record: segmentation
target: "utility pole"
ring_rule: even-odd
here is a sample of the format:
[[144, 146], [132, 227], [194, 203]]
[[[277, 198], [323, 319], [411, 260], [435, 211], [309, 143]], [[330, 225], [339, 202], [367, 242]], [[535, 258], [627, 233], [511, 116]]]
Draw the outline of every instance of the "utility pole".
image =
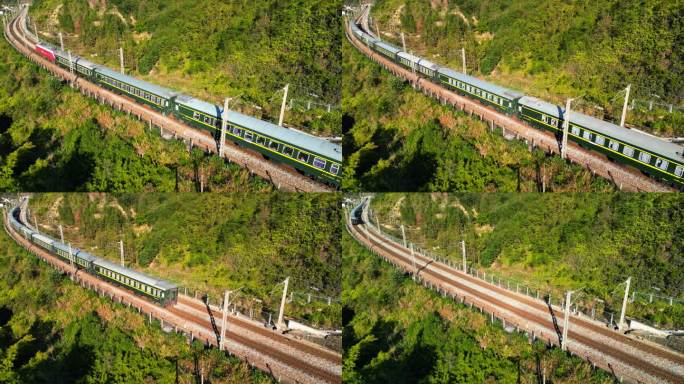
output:
[[68, 52], [69, 60], [69, 69], [72, 74], [73, 74], [73, 63], [71, 51]]
[[462, 52], [462, 60], [463, 74], [467, 74], [466, 67], [466, 62], [465, 49], [463, 46], [461, 50]]
[[224, 103], [224, 107], [222, 117], [222, 122], [220, 139], [219, 144], [219, 158], [223, 158], [224, 154], [225, 138], [227, 127], [228, 112], [229, 98], [225, 98]]
[[228, 311], [230, 291], [226, 290], [224, 296], [223, 313], [221, 329], [221, 334], [220, 341], [219, 350], [223, 349], [225, 344], [224, 340], [225, 340], [227, 313]]
[[414, 272], [413, 275], [413, 279], [415, 282], [416, 278], [416, 275], [417, 273], [415, 259], [414, 248], [413, 243], [411, 243], [410, 250], [411, 250], [411, 254], [413, 267]]
[[73, 268], [73, 257], [72, 255], [73, 253], [71, 244], [69, 242], [68, 246], [69, 256], [70, 263]]
[[629, 84], [626, 89], [626, 93], [621, 117], [620, 126], [624, 127], [627, 109], [628, 102], [631, 86], [631, 84]]
[[62, 32], [59, 32], [59, 34], [61, 50], [64, 51], [63, 35]]
[[631, 281], [631, 277], [629, 277], [626, 281], [625, 294], [624, 294], [622, 306], [620, 318], [618, 326], [619, 330], [623, 331], [624, 325], [624, 320], [629, 292], [630, 285]]
[[119, 51], [120, 55], [120, 68], [121, 74], [125, 74], [124, 65], [123, 47], [120, 47]]
[[566, 99], [566, 107], [565, 112], [563, 118], [564, 118], [563, 125], [563, 132], [561, 148], [561, 156], [564, 160], [566, 158], [567, 146], [567, 142], [570, 118], [570, 111], [571, 103], [573, 99]]
[[59, 227], [60, 235], [61, 242], [64, 243], [64, 238], [62, 225], [60, 223]]
[[280, 310], [278, 318], [278, 328], [281, 332], [284, 330], [285, 326], [283, 319], [286, 300], [289, 281], [289, 277], [287, 277], [284, 282], [284, 286], [283, 293], [281, 301]]
[[402, 237], [403, 239], [403, 245], [406, 249], [407, 246], [405, 232], [403, 224], [401, 226]]
[[467, 273], [466, 253], [465, 242], [463, 239], [461, 242], [462, 249], [463, 265], [463, 272], [466, 273]]
[[286, 103], [289, 88], [289, 84], [286, 84], [285, 88], [284, 86], [284, 91], [283, 102], [282, 102], [280, 114], [279, 121], [278, 125], [282, 127], [283, 125], [284, 116]]
[[124, 267], [125, 267], [124, 256], [124, 251], [123, 242], [124, 241], [120, 240], [120, 258], [121, 266]]
[[406, 52], [406, 50], [405, 37], [403, 32], [401, 32], [401, 36], [403, 48], [403, 51]]
[[568, 291], [566, 295], [564, 324], [563, 329], [563, 331], [561, 343], [561, 349], [566, 351], [567, 347], [567, 338], [569, 322], [570, 302], [572, 293], [574, 293], [572, 291]]

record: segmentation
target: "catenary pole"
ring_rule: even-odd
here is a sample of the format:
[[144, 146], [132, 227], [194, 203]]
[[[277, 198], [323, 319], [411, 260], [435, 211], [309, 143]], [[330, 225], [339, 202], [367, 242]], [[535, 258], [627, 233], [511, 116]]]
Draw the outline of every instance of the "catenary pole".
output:
[[463, 46], [461, 50], [462, 56], [462, 60], [463, 74], [467, 74], [466, 66], [466, 62], [465, 49]]
[[287, 85], [284, 88], [284, 94], [280, 112], [279, 122], [278, 125], [282, 127], [283, 125], [284, 116], [286, 104], [288, 93], [289, 88], [289, 84], [285, 84]]
[[226, 290], [224, 296], [223, 313], [221, 329], [221, 335], [220, 340], [219, 351], [223, 349], [225, 344], [226, 324], [228, 308], [229, 304], [230, 291]]
[[229, 98], [225, 98], [224, 103], [224, 107], [222, 117], [221, 133], [220, 137], [219, 146], [219, 157], [223, 158], [225, 149], [225, 136], [227, 128], [228, 112]]
[[571, 103], [573, 99], [566, 99], [566, 107], [565, 112], [563, 118], [563, 132], [561, 148], [561, 156], [564, 160], [566, 158], [568, 133], [569, 127], [571, 109]]
[[629, 290], [631, 281], [631, 277], [629, 277], [626, 281], [625, 293], [623, 299], [622, 307], [618, 326], [620, 330], [623, 330], [624, 326], [624, 321], [626, 309], [627, 302], [629, 294]]
[[403, 241], [403, 245], [406, 249], [407, 245], [406, 239], [404, 226], [402, 223], [401, 228], [402, 235]]
[[412, 260], [413, 268], [414, 272], [413, 275], [413, 279], [415, 282], [417, 273], [415, 259], [414, 246], [412, 242], [410, 246]]
[[569, 322], [570, 302], [573, 291], [568, 291], [566, 295], [564, 323], [561, 344], [561, 349], [566, 351], [567, 347], [567, 338]]
[[123, 242], [121, 239], [119, 243], [120, 247], [120, 262], [122, 267], [125, 267], [124, 251]]
[[285, 325], [283, 319], [286, 300], [289, 281], [289, 277], [287, 277], [284, 281], [284, 286], [283, 293], [281, 301], [280, 309], [278, 319], [278, 328], [281, 332], [284, 331]]
[[627, 109], [629, 96], [631, 87], [630, 83], [626, 88], [626, 93], [623, 108], [620, 123], [620, 127], [624, 127]]
[[119, 51], [120, 57], [120, 70], [121, 74], [125, 74], [124, 66], [124, 62], [123, 47], [120, 47]]
[[463, 272], [466, 273], [467, 273], [467, 266], [466, 253], [465, 242], [463, 239], [461, 242], [462, 249], [463, 267]]

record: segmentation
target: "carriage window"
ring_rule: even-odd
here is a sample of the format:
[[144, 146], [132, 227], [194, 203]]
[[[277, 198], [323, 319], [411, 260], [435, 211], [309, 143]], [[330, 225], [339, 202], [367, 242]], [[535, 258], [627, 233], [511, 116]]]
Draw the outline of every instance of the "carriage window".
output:
[[541, 120], [542, 118], [542, 122], [546, 123], [547, 121], [547, 117], [544, 115], [542, 115]]
[[269, 144], [269, 148], [270, 148], [277, 151], [278, 147], [278, 143], [272, 140], [271, 140]]
[[682, 177], [682, 176], [684, 173], [684, 167], [680, 166], [677, 166], [674, 172], [676, 176]]
[[241, 132], [241, 130], [239, 128], [235, 127], [234, 126], [232, 130], [235, 135], [240, 136]]
[[574, 135], [580, 135], [580, 129], [578, 127], [574, 127], [574, 125], [571, 130]]
[[623, 149], [623, 153], [628, 156], [631, 157], [633, 157], [634, 153], [634, 149], [630, 147], [625, 146]]
[[558, 125], [558, 120], [554, 118], [551, 118], [550, 120], [550, 124], [555, 127], [559, 126]]
[[251, 132], [246, 132], [244, 135], [245, 140], [250, 141], [254, 140], [253, 139], [253, 136]]
[[603, 136], [599, 136], [597, 135], [595, 139], [595, 142], [599, 145], [604, 145], [605, 141], [605, 138]]
[[200, 120], [201, 116], [198, 112], [193, 112], [193, 118], [197, 120]]
[[286, 155], [292, 157], [294, 156], [294, 149], [292, 147], [286, 146], [285, 145], [283, 152]]
[[591, 134], [590, 132], [585, 130], [582, 135], [585, 139], [590, 140], [591, 140]]
[[648, 164], [650, 161], [651, 156], [650, 154], [645, 152], [641, 152], [639, 155], [639, 160], [643, 162]]
[[326, 163], [326, 161], [317, 157], [314, 157], [313, 166], [321, 169], [325, 169]]
[[656, 166], [663, 170], [667, 170], [669, 163], [668, 161], [658, 158], [656, 161]]
[[302, 161], [306, 163], [308, 163], [309, 156], [308, 154], [303, 152], [299, 152], [298, 159], [298, 160]]
[[339, 170], [339, 164], [335, 164], [335, 163], [331, 165], [330, 172], [335, 175], [338, 174]]
[[264, 145], [265, 145], [266, 138], [265, 140], [265, 138], [261, 136], [257, 136], [256, 140], [257, 144]]
[[204, 118], [204, 122], [207, 124], [211, 124], [211, 118], [210, 118], [206, 116]]
[[610, 140], [609, 145], [610, 148], [616, 151], [619, 149], [619, 142], [612, 140]]

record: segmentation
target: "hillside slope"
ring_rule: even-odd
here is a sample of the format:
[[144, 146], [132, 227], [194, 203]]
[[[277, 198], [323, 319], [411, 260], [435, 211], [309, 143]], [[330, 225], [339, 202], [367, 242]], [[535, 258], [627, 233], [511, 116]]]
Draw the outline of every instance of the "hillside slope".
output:
[[343, 381], [350, 384], [373, 383], [541, 383], [545, 377], [546, 382], [576, 384], [605, 384], [613, 382], [609, 374], [600, 370], [592, 370], [591, 364], [569, 355], [557, 348], [550, 348], [539, 342], [530, 343], [527, 337], [517, 332], [508, 333], [502, 329], [501, 323], [491, 324], [489, 317], [417, 284], [413, 280], [361, 246], [346, 233], [343, 237], [344, 259], [343, 288], [343, 316], [344, 330]]
[[[594, 193], [583, 194], [381, 194], [374, 199], [373, 206], [379, 217], [384, 229], [400, 236], [399, 223], [405, 223], [407, 237], [426, 248], [460, 263], [462, 258], [460, 240], [466, 239], [468, 262], [504, 279], [512, 279], [560, 298], [566, 290], [582, 288], [589, 299], [598, 298], [614, 311], [620, 308], [625, 279], [632, 275], [632, 290], [684, 299], [684, 225], [684, 198], [677, 194], [656, 194]], [[684, 326], [684, 305], [628, 305], [632, 315], [653, 321], [667, 327]]]
[[[684, 48], [681, 43], [684, 34], [681, 2], [665, 0], [633, 1], [589, 1], [569, 2], [561, 0], [534, 1], [474, 0], [452, 1], [396, 0], [377, 0], [371, 15], [379, 22], [383, 37], [401, 46], [400, 32], [405, 32], [407, 44], [412, 50], [441, 64], [458, 70], [462, 68], [460, 49], [465, 46], [469, 73], [487, 78], [495, 82], [556, 103], [562, 103], [566, 97], [584, 96], [575, 106], [588, 114], [619, 122], [624, 94], [619, 92], [632, 83], [631, 98], [665, 102], [681, 106], [684, 99]], [[641, 110], [628, 113], [627, 122], [665, 136], [684, 135], [684, 113], [669, 114], [662, 110], [649, 112]]]
[[[238, 193], [228, 194], [147, 194], [111, 195], [99, 194], [39, 194], [33, 197], [30, 204], [42, 230], [59, 237], [59, 224], [63, 224], [65, 237], [75, 245], [114, 261], [119, 261], [119, 240], [123, 239], [126, 266], [169, 279], [191, 289], [209, 293], [214, 300], [221, 298], [225, 289], [242, 288], [242, 297], [235, 302], [274, 313], [280, 303], [283, 279], [290, 277], [289, 290], [336, 298], [340, 296], [339, 280], [341, 266], [339, 236], [340, 213], [337, 194]], [[329, 326], [339, 323], [339, 304], [315, 301], [311, 304], [297, 300], [288, 305], [288, 315], [302, 317], [315, 324]], [[262, 300], [256, 306], [252, 299]]]
[[149, 131], [144, 124], [110, 108], [99, 105], [59, 81], [15, 51], [6, 41], [0, 42], [0, 191], [116, 191], [192, 191], [201, 189], [199, 177], [202, 173], [206, 179], [205, 190], [221, 191], [244, 190], [262, 191], [273, 188], [264, 181], [249, 176], [249, 172], [234, 164], [227, 164], [216, 157], [206, 157], [200, 149], [189, 153], [181, 142], [163, 140], [158, 133]]
[[540, 150], [529, 151], [525, 144], [517, 140], [507, 141], [499, 131], [491, 132], [486, 124], [423, 95], [389, 73], [345, 42], [343, 46], [344, 60], [343, 87], [343, 120], [345, 164], [343, 188], [348, 191], [497, 191], [505, 192], [520, 191], [605, 191], [615, 189], [613, 185], [579, 166], [567, 163], [558, 156], [549, 156]]
[[[334, 104], [339, 103], [341, 33], [339, 19], [340, 1], [304, 0], [278, 1], [226, 1], [212, 0], [199, 2], [190, 0], [172, 1], [155, 0], [142, 2], [127, 0], [94, 1], [78, 0], [40, 0], [34, 2], [30, 12], [37, 23], [41, 37], [59, 45], [58, 33], [63, 32], [66, 47], [93, 61], [119, 69], [119, 46], [124, 48], [127, 72], [220, 105], [225, 97], [241, 95], [230, 107], [268, 120], [277, 121], [284, 84], [290, 83], [289, 98]], [[339, 112], [330, 113], [320, 110], [301, 112], [294, 110], [287, 112], [286, 123], [301, 126], [310, 131], [328, 134], [339, 134]]]
[[160, 384], [181, 383], [186, 384], [200, 382], [200, 369], [206, 381], [218, 384], [263, 384], [276, 382], [269, 376], [250, 367], [247, 363], [214, 350], [205, 350], [201, 342], [190, 346], [181, 335], [165, 333], [157, 323], [149, 325], [143, 316], [77, 285], [16, 244], [3, 230], [0, 234], [0, 251], [3, 256], [0, 260], [0, 382], [12, 384], [27, 383], [63, 384], [78, 383], [139, 383]]

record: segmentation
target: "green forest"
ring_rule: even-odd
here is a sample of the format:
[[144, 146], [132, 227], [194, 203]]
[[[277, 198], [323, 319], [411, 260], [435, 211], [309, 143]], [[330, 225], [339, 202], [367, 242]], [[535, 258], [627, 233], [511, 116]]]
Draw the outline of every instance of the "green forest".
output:
[[486, 124], [450, 107], [444, 106], [416, 91], [407, 83], [399, 80], [363, 55], [347, 42], [343, 46], [344, 63], [343, 80], [343, 117], [345, 172], [342, 187], [348, 191], [474, 191], [482, 192], [543, 191], [608, 191], [616, 189], [610, 182], [593, 176], [590, 172], [576, 165], [569, 164], [557, 156], [550, 156], [538, 149], [530, 151], [524, 143], [516, 140], [507, 141], [499, 131], [491, 132]]
[[[73, 0], [37, 0], [31, 8], [30, 13], [37, 25], [40, 37], [59, 45], [59, 32], [63, 33], [65, 47], [92, 61], [119, 69], [119, 48], [123, 47], [127, 73], [189, 94], [207, 101], [222, 105], [224, 97], [234, 97], [229, 107], [269, 121], [277, 121], [285, 85], [290, 83], [289, 98], [339, 106], [340, 96], [341, 53], [340, 49], [342, 33], [339, 15], [341, 1], [310, 0], [226, 1], [212, 0], [199, 2], [191, 0], [170, 1], [154, 0], [143, 1], [121, 0], [99, 1]], [[340, 135], [340, 110], [329, 113], [324, 109], [293, 109], [286, 113], [285, 123], [300, 127], [313, 133]]]
[[[599, 306], [598, 299], [603, 300], [607, 311], [616, 312], [620, 307], [625, 288], [623, 282], [631, 275], [631, 291], [671, 296], [680, 300], [684, 299], [684, 202], [684, 197], [678, 194], [579, 193], [573, 194], [426, 194], [391, 194], [379, 194], [373, 199], [372, 206], [385, 232], [400, 236], [400, 223], [404, 223], [408, 239], [426, 249], [460, 264], [462, 256], [460, 240], [465, 240], [468, 263], [488, 273], [552, 294], [558, 301], [567, 289], [581, 289], [585, 296], [581, 299], [586, 307]], [[684, 328], [684, 303], [672, 305], [658, 300], [651, 304], [642, 300], [628, 304], [628, 315], [647, 320], [666, 328]]]
[[208, 157], [199, 150], [189, 151], [181, 142], [165, 141], [156, 131], [150, 132], [144, 124], [96, 103], [75, 91], [29, 61], [17, 52], [3, 39], [0, 43], [0, 191], [106, 191], [113, 192], [136, 191], [199, 191], [204, 183], [205, 191], [264, 191], [273, 188], [264, 181], [250, 177], [248, 172], [233, 164], [228, 165], [216, 157]]
[[[632, 84], [630, 98], [682, 107], [684, 98], [684, 48], [681, 43], [683, 34], [680, 2], [667, 0], [627, 1], [614, 0], [569, 2], [560, 0], [537, 1], [533, 0], [510, 1], [502, 0], [427, 1], [423, 0], [377, 0], [371, 14], [379, 24], [383, 38], [401, 46], [400, 32], [405, 33], [407, 48], [438, 63], [458, 70], [462, 67], [461, 48], [465, 48], [468, 73], [561, 105], [567, 97], [582, 97], [573, 104], [573, 108], [606, 120], [619, 121], [627, 84]], [[680, 136], [684, 133], [684, 112], [667, 113], [663, 105], [651, 111], [641, 103], [639, 108], [628, 112], [627, 123], [665, 137]]]
[[362, 247], [345, 232], [343, 239], [344, 256], [343, 285], [343, 379], [345, 383], [435, 383], [540, 383], [544, 380], [555, 383], [614, 383], [607, 372], [592, 369], [591, 365], [576, 357], [571, 357], [557, 348], [550, 348], [538, 342], [530, 343], [526, 337], [517, 332], [506, 333], [499, 322], [492, 324], [488, 316], [479, 313], [414, 283], [411, 279]]
[[[341, 266], [339, 197], [335, 194], [300, 194], [275, 192], [271, 193], [193, 194], [155, 193], [131, 194], [35, 194], [29, 203], [41, 230], [59, 239], [59, 225], [63, 225], [64, 237], [75, 246], [116, 262], [120, 260], [119, 241], [123, 241], [126, 265], [149, 274], [168, 279], [184, 287], [208, 294], [214, 303], [220, 302], [225, 290], [243, 289], [233, 301], [244, 309], [251, 308], [258, 314], [261, 310], [273, 313], [277, 312], [283, 288], [281, 282], [290, 276], [289, 291], [339, 298]], [[323, 327], [339, 326], [340, 304], [313, 300], [311, 304], [300, 298], [287, 305], [286, 315]]]
[[0, 338], [0, 382], [13, 384], [34, 383], [56, 384], [67, 383], [198, 383], [202, 373], [206, 382], [229, 384], [247, 383], [262, 384], [275, 382], [265, 374], [250, 368], [248, 364], [213, 350], [205, 350], [201, 344], [190, 345], [179, 335], [164, 333], [158, 323], [148, 324], [137, 312], [103, 298], [73, 283], [65, 276], [60, 274], [20, 247], [3, 232], [0, 236]]

